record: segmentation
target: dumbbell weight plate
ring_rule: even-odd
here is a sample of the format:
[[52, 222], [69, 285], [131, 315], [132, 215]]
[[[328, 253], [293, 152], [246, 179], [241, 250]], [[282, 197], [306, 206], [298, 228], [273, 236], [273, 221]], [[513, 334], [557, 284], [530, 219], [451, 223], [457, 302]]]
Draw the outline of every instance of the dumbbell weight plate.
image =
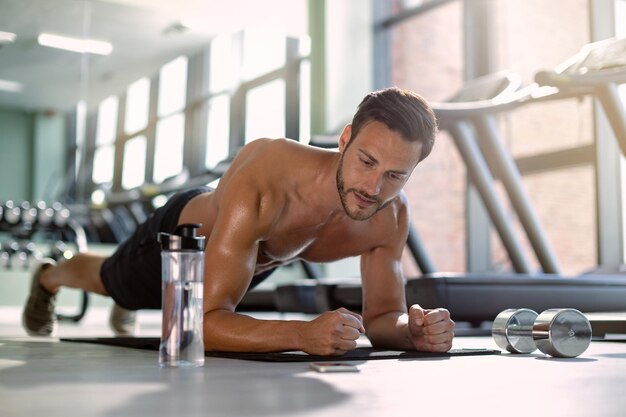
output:
[[498, 314], [493, 323], [492, 330], [493, 337], [496, 343], [501, 349], [514, 353], [531, 353], [537, 349], [533, 336], [533, 325], [538, 315], [535, 311], [528, 309], [507, 309]]
[[60, 203], [56, 202], [52, 206], [54, 211], [53, 224], [57, 227], [62, 228], [66, 226], [68, 222], [70, 215], [70, 211]]
[[588, 347], [591, 341], [592, 329], [589, 321], [584, 314], [575, 309], [550, 309], [541, 313], [537, 318], [533, 326], [533, 332], [534, 343], [542, 352], [552, 356], [569, 358], [578, 356], [584, 352]]
[[4, 218], [5, 222], [11, 225], [17, 225], [20, 221], [21, 216], [21, 212], [20, 207], [15, 205], [13, 201], [10, 200], [5, 203], [4, 212]]

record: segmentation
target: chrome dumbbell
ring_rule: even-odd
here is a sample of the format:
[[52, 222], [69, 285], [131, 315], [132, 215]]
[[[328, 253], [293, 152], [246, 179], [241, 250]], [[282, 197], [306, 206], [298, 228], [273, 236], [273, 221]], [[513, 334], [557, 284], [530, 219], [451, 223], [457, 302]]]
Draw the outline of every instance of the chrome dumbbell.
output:
[[69, 220], [70, 216], [70, 210], [64, 206], [59, 202], [55, 202], [51, 205], [54, 211], [53, 223], [55, 227], [62, 228], [66, 226]]
[[11, 254], [8, 249], [5, 245], [4, 243], [0, 243], [0, 268], [10, 268]]
[[31, 207], [29, 202], [26, 201], [21, 203], [20, 207], [21, 209], [21, 221], [22, 225], [27, 226], [25, 227], [32, 226], [37, 220], [38, 212], [36, 207]]
[[21, 216], [21, 211], [20, 206], [18, 206], [11, 200], [4, 202], [3, 219], [6, 223], [10, 225], [16, 225], [20, 222]]
[[529, 309], [507, 309], [500, 313], [493, 322], [492, 331], [493, 338], [499, 347], [512, 353], [530, 353], [538, 349], [544, 353], [552, 356], [569, 358], [579, 356], [587, 349], [591, 341], [592, 331], [590, 323], [586, 316], [576, 309], [550, 309], [543, 312], [539, 315], [534, 311]]

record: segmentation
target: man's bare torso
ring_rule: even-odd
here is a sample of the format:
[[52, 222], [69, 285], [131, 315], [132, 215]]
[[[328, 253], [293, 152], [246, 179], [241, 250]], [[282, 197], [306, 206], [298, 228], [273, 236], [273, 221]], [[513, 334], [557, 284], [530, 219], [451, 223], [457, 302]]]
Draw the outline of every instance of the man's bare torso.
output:
[[210, 238], [225, 192], [234, 192], [228, 186], [231, 181], [248, 184], [261, 195], [260, 205], [264, 219], [268, 219], [269, 225], [266, 233], [258, 238], [259, 246], [254, 274], [300, 259], [315, 262], [327, 262], [359, 255], [375, 247], [383, 241], [396, 226], [397, 209], [401, 203], [399, 199], [366, 221], [354, 221], [347, 216], [340, 204], [337, 190], [322, 187], [329, 175], [336, 175], [338, 152], [309, 147], [290, 140], [258, 140], [245, 147], [235, 159], [215, 191], [197, 196], [188, 203], [181, 214], [179, 223], [202, 223], [200, 233]]

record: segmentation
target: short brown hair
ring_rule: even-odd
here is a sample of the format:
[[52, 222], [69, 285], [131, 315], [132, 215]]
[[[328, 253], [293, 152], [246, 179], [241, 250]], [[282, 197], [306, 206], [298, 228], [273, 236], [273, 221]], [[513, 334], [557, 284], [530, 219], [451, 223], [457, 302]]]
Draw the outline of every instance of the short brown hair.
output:
[[349, 144], [366, 124], [373, 121], [384, 123], [388, 128], [399, 133], [406, 141], [420, 141], [422, 145], [420, 161], [427, 157], [432, 150], [437, 132], [437, 121], [433, 110], [423, 97], [411, 91], [395, 87], [391, 87], [386, 89], [375, 91], [367, 95], [359, 105], [352, 121], [352, 131]]

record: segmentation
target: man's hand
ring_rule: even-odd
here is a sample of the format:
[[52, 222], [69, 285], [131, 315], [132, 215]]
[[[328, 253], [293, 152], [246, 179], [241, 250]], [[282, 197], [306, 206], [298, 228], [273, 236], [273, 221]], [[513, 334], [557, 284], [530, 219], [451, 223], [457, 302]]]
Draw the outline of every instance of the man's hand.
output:
[[307, 323], [304, 331], [300, 334], [302, 350], [310, 354], [323, 355], [340, 355], [350, 350], [355, 349], [357, 345], [356, 341], [365, 330], [363, 325], [361, 316], [344, 308], [340, 308], [336, 310], [325, 312], [315, 319]]
[[415, 349], [420, 351], [439, 352], [446, 352], [451, 349], [455, 323], [451, 320], [450, 315], [448, 310], [442, 308], [436, 309], [423, 309], [419, 305], [415, 304], [409, 308], [409, 321], [408, 325], [411, 341]]

